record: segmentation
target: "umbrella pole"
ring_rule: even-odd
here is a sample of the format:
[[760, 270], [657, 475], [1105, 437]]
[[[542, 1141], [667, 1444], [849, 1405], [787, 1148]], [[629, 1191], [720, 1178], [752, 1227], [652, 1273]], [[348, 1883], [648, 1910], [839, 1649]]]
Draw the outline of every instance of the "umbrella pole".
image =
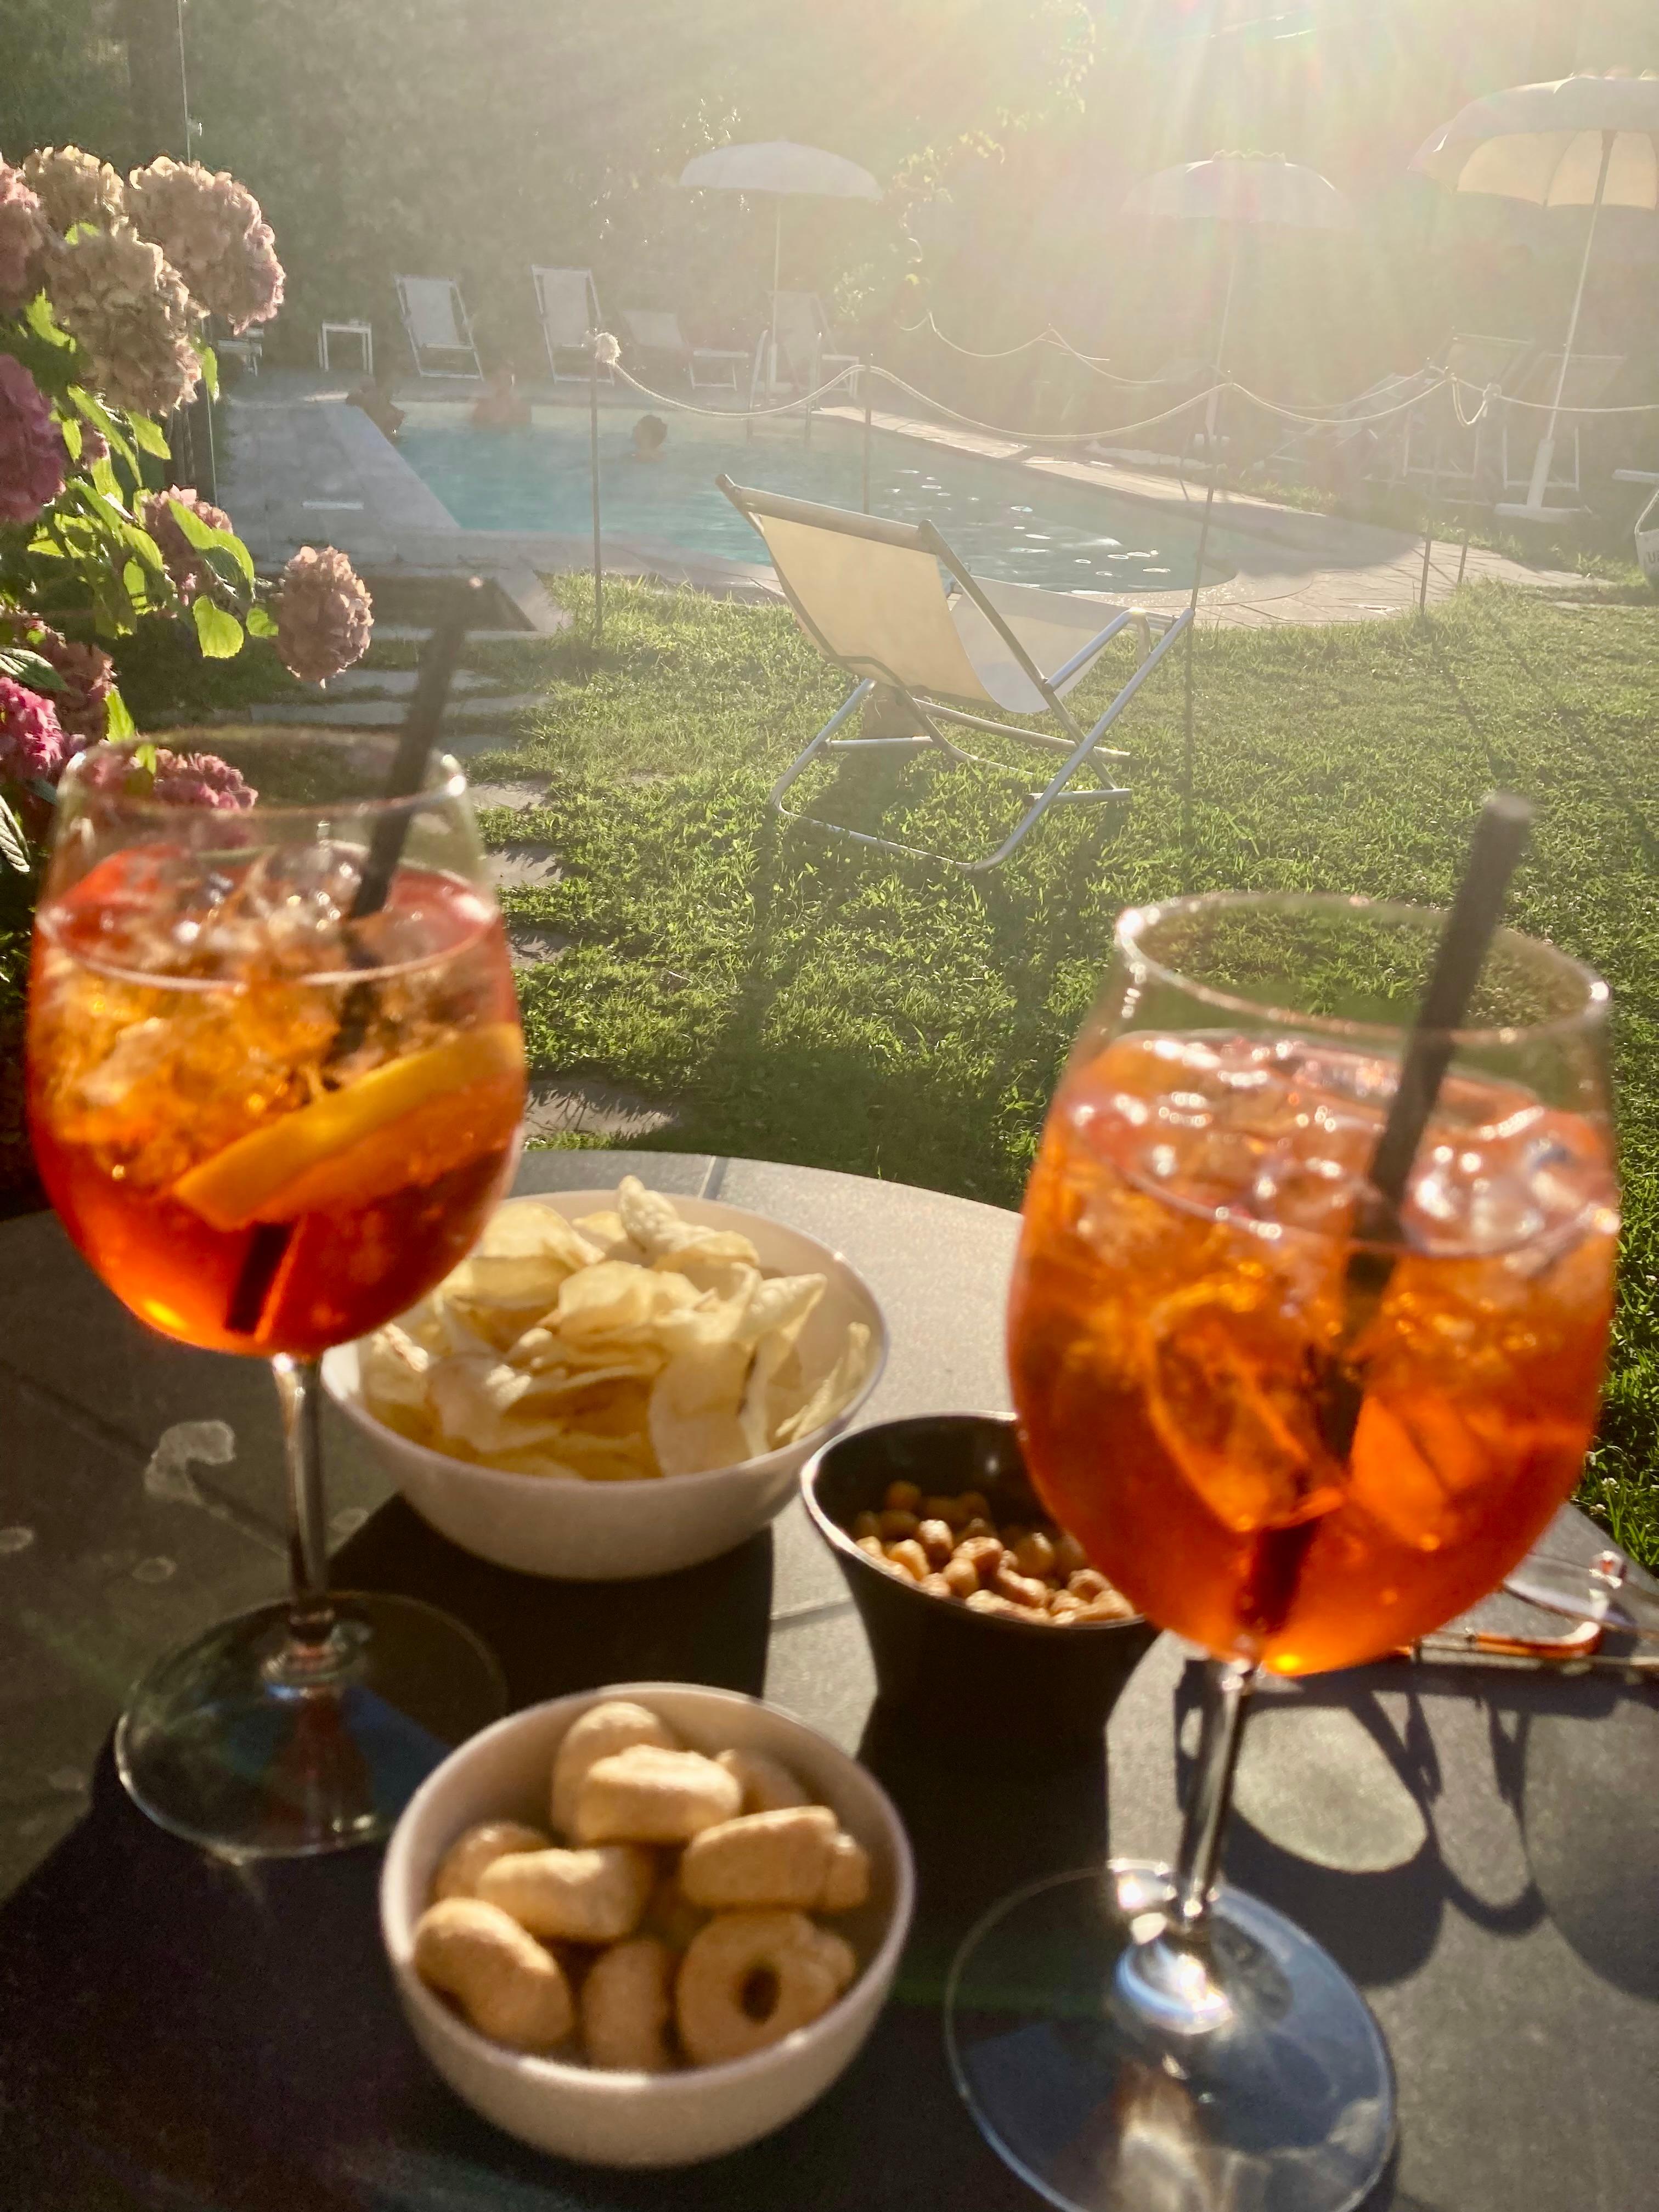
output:
[[777, 307], [779, 293], [781, 265], [781, 195], [775, 196], [775, 248], [771, 309], [771, 327], [769, 338], [769, 397], [775, 393], [778, 385]]
[[1604, 132], [1602, 155], [1587, 239], [1553, 406], [1546, 434], [1539, 447], [1527, 502], [1530, 507], [1543, 506], [1554, 454], [1559, 420], [1577, 331], [1600, 216], [1602, 208], [1614, 143], [1614, 133]]
[[1189, 832], [1194, 775], [1194, 662], [1197, 610], [1219, 469], [1218, 437], [1228, 336], [1239, 257], [1239, 232], [1236, 224], [1231, 228], [1229, 273], [1213, 374], [1216, 388], [1212, 392], [1206, 413], [1208, 480], [1190, 601], [1193, 619], [1188, 632], [1186, 653], [1183, 778], [1182, 781], [1183, 840]]

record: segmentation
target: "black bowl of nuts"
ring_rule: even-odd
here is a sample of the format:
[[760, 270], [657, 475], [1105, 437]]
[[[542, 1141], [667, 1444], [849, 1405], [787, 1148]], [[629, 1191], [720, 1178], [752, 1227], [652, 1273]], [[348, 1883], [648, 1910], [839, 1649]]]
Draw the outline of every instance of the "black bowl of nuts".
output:
[[1059, 1747], [1095, 1741], [1132, 1670], [1158, 1634], [1045, 1514], [1032, 1489], [1011, 1416], [938, 1414], [879, 1425], [837, 1438], [809, 1461], [800, 1477], [808, 1513], [836, 1557], [866, 1628], [881, 1697], [933, 1732]]

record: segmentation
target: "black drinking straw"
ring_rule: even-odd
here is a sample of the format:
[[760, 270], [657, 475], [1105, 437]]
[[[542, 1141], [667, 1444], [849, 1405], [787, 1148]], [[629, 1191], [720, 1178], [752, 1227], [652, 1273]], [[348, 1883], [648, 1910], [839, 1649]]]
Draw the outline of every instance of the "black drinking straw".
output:
[[[1498, 792], [1484, 800], [1462, 881], [1438, 941], [1432, 973], [1407, 1037], [1398, 1083], [1367, 1176], [1345, 1268], [1343, 1328], [1338, 1350], [1320, 1363], [1314, 1413], [1324, 1446], [1340, 1464], [1348, 1460], [1364, 1395], [1364, 1380], [1348, 1357], [1376, 1311], [1399, 1257], [1400, 1214], [1410, 1173], [1452, 1058], [1455, 1033], [1462, 1027], [1499, 922], [1509, 884], [1529, 832], [1534, 811], [1528, 801]], [[1288, 1613], [1304, 1554], [1320, 1523], [1316, 1517], [1258, 1534], [1243, 1593], [1242, 1609], [1260, 1634], [1273, 1633]]]
[[[431, 750], [438, 736], [459, 653], [483, 598], [483, 581], [475, 576], [447, 590], [437, 623], [421, 655], [417, 678], [383, 794], [388, 801], [413, 796], [423, 787]], [[293, 1233], [292, 1223], [256, 1223], [228, 1306], [225, 1328], [233, 1334], [251, 1335], [256, 1332]], [[402, 808], [376, 822], [365, 866], [347, 919], [359, 921], [383, 908], [409, 832], [412, 811]], [[365, 981], [349, 991], [326, 1061], [343, 1059], [361, 1043], [373, 1011], [374, 987]], [[352, 947], [353, 964], [374, 966], [374, 956]]]

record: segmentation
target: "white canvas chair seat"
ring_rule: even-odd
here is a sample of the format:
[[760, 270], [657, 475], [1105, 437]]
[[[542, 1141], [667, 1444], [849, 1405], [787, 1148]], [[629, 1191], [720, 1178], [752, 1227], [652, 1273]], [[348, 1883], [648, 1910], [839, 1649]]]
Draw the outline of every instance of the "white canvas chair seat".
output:
[[423, 356], [429, 353], [466, 356], [471, 364], [471, 374], [483, 378], [469, 318], [458, 286], [452, 279], [401, 276], [394, 279], [401, 318], [418, 374], [423, 376], [457, 373], [453, 370], [428, 368]]
[[[719, 385], [737, 391], [739, 368], [748, 363], [748, 350], [693, 347], [684, 337], [674, 311], [624, 308], [620, 311], [621, 320], [631, 341], [641, 351], [671, 357], [685, 368], [693, 389]], [[699, 369], [714, 368], [715, 374], [699, 376]]]
[[[594, 279], [590, 270], [532, 265], [532, 275], [550, 374], [555, 381], [587, 382], [592, 371], [587, 334], [603, 328]], [[603, 380], [614, 385], [614, 374], [608, 363], [600, 363], [597, 373]]]
[[[1562, 354], [1559, 351], [1535, 356], [1510, 397], [1528, 405], [1506, 405], [1503, 410], [1502, 459], [1504, 491], [1526, 488], [1530, 502], [1541, 449], [1548, 435], [1551, 407], [1561, 380]], [[1577, 501], [1582, 495], [1580, 426], [1572, 411], [1601, 407], [1626, 363], [1623, 356], [1575, 354], [1569, 362], [1560, 399], [1563, 422], [1556, 441], [1565, 446], [1565, 455], [1558, 465], [1553, 452], [1545, 470], [1546, 481], [1536, 487], [1540, 500], [1551, 490], [1568, 490]], [[1528, 507], [1499, 504], [1498, 513], [1511, 517], [1526, 515]], [[1574, 510], [1538, 510], [1553, 514]]]
[[[1007, 772], [1007, 764], [965, 752], [945, 736], [941, 725], [981, 729], [1067, 756], [1064, 764], [1030, 802], [1010, 836], [985, 859], [948, 862], [969, 872], [1000, 865], [1054, 803], [1128, 798], [1122, 786], [1073, 787], [1073, 779], [1087, 762], [1127, 757], [1098, 743], [1177, 637], [1192, 624], [1191, 609], [1172, 617], [971, 575], [930, 524], [905, 525], [740, 488], [722, 476], [718, 484], [762, 537], [799, 623], [824, 656], [855, 678], [855, 689], [774, 787], [770, 811], [882, 849], [914, 854], [916, 849], [784, 807], [784, 795], [811, 762], [826, 753], [874, 749], [927, 750]], [[1139, 664], [1091, 728], [1083, 730], [1063, 703], [1117, 635], [1133, 630]], [[884, 696], [878, 726], [896, 733], [842, 738], [836, 732], [879, 691]], [[988, 709], [1054, 719], [1065, 734], [1024, 729], [989, 717]], [[947, 592], [942, 568], [957, 587]]]

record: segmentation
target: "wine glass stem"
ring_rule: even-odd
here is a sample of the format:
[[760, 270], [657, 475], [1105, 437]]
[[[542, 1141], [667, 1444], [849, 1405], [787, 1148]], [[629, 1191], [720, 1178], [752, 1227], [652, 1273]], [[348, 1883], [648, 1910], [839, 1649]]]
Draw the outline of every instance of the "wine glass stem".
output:
[[1206, 1696], [1196, 1765], [1189, 1789], [1176, 1873], [1175, 1934], [1200, 1935], [1216, 1881], [1248, 1700], [1255, 1680], [1256, 1668], [1241, 1662], [1212, 1659], [1206, 1668]]
[[310, 1648], [325, 1645], [334, 1623], [330, 1602], [319, 1416], [320, 1396], [318, 1362], [280, 1353], [271, 1362], [280, 1406], [288, 1481], [289, 1541], [292, 1588], [289, 1613], [289, 1633], [296, 1644]]

